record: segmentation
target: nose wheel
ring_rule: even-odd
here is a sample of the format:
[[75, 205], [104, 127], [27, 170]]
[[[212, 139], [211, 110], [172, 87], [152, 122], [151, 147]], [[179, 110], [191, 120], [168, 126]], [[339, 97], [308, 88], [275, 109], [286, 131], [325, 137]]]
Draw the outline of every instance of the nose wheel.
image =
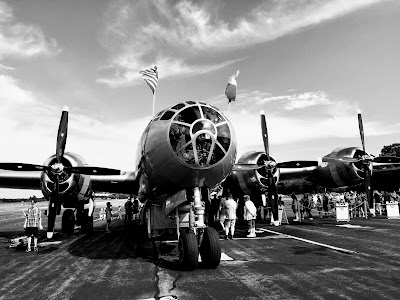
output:
[[197, 268], [198, 263], [199, 249], [196, 235], [192, 232], [187, 230], [181, 232], [178, 243], [179, 259], [180, 263], [188, 270], [193, 270]]

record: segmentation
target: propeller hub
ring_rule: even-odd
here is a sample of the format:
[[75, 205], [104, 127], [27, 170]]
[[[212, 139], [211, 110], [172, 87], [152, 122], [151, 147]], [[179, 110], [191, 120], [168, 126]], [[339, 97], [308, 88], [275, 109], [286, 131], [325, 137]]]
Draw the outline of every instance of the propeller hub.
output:
[[276, 162], [271, 160], [268, 160], [264, 162], [264, 164], [267, 170], [274, 170], [272, 169], [276, 168], [277, 163]]
[[57, 174], [62, 174], [64, 170], [64, 166], [60, 163], [56, 163], [52, 165], [51, 168], [52, 173]]

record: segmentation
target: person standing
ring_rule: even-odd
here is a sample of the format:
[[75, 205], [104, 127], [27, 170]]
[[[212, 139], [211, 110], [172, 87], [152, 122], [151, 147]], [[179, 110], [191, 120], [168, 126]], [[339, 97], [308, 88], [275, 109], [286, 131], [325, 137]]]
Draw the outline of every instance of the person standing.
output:
[[124, 224], [125, 228], [129, 223], [130, 225], [132, 217], [132, 212], [133, 204], [131, 200], [131, 196], [129, 196], [129, 197], [125, 204], [125, 215]]
[[245, 195], [244, 198], [245, 202], [244, 209], [244, 219], [247, 220], [249, 227], [249, 235], [248, 233], [247, 237], [256, 237], [255, 228], [255, 222], [257, 211], [257, 210], [254, 204], [251, 200], [249, 195]]
[[294, 192], [293, 191], [291, 195], [292, 201], [292, 208], [293, 212], [295, 215], [295, 219], [292, 221], [300, 221], [299, 216], [299, 202]]
[[109, 228], [112, 218], [112, 207], [110, 202], [107, 202], [107, 205], [105, 210], [106, 214], [106, 232], [109, 233], [110, 233], [110, 229]]
[[38, 251], [38, 241], [39, 229], [43, 229], [41, 222], [41, 213], [40, 209], [36, 206], [36, 200], [31, 200], [31, 206], [32, 207], [28, 208], [26, 215], [25, 213], [26, 218], [25, 220], [24, 227], [26, 231], [26, 235], [28, 236], [27, 243], [27, 247], [26, 252], [30, 252], [31, 250], [31, 245], [32, 237], [33, 235], [34, 243], [34, 251]]
[[122, 209], [120, 205], [118, 208], [118, 212], [117, 210], [118, 214], [117, 220], [118, 218], [118, 220], [122, 220]]
[[231, 239], [235, 238], [234, 237], [236, 218], [236, 216], [237, 202], [233, 199], [232, 194], [229, 194], [227, 199], [225, 203], [225, 213], [226, 217], [225, 222], [225, 239], [228, 239], [229, 235], [229, 231], [231, 235]]
[[138, 216], [139, 210], [139, 201], [137, 197], [135, 196], [134, 195], [134, 199], [132, 203], [132, 210], [133, 220], [135, 220], [139, 218]]
[[226, 216], [225, 207], [225, 203], [227, 199], [226, 196], [221, 196], [221, 199], [219, 209], [219, 219], [222, 229], [223, 233], [225, 230], [225, 222]]

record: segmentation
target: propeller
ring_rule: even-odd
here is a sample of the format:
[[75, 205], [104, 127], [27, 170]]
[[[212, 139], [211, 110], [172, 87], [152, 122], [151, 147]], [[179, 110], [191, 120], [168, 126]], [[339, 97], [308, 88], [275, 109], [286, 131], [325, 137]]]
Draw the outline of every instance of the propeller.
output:
[[15, 171], [45, 171], [53, 174], [55, 179], [53, 190], [50, 196], [48, 212], [48, 219], [47, 238], [52, 238], [54, 231], [54, 227], [56, 215], [60, 214], [61, 208], [61, 203], [58, 198], [59, 194], [60, 176], [63, 172], [90, 175], [117, 175], [122, 174], [120, 170], [106, 168], [87, 166], [79, 166], [75, 167], [69, 166], [64, 167], [63, 162], [68, 130], [68, 107], [64, 106], [63, 109], [60, 120], [58, 131], [56, 147], [56, 156], [57, 162], [51, 165], [47, 166], [22, 163], [0, 163], [0, 169]]
[[[364, 180], [365, 191], [367, 198], [368, 204], [370, 209], [373, 209], [373, 198], [371, 186], [372, 179], [373, 167], [372, 163], [378, 163], [395, 165], [400, 164], [400, 157], [384, 156], [375, 157], [371, 155], [366, 153], [364, 130], [361, 112], [358, 112], [358, 119], [359, 131], [363, 150], [365, 154], [359, 157], [334, 157], [324, 156], [323, 161], [327, 162], [331, 162], [340, 161], [350, 163], [361, 163], [365, 175]], [[392, 165], [390, 169], [398, 169], [398, 167], [392, 167]], [[382, 165], [382, 170], [384, 170], [386, 166]]]
[[264, 146], [265, 152], [267, 159], [265, 163], [265, 167], [267, 171], [268, 196], [271, 206], [271, 210], [273, 215], [274, 221], [274, 225], [277, 226], [279, 225], [278, 210], [278, 197], [276, 189], [276, 184], [273, 175], [272, 171], [276, 163], [270, 160], [269, 149], [269, 144], [268, 133], [265, 115], [263, 110], [260, 112], [261, 116], [261, 125], [262, 135]]

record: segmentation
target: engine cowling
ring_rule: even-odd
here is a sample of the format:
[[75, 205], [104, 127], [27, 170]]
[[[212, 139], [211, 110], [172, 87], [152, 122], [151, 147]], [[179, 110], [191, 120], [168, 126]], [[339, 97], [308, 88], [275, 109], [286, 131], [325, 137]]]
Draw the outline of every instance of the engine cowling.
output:
[[[90, 175], [77, 174], [73, 174], [63, 171], [60, 176], [59, 191], [58, 198], [65, 208], [73, 208], [78, 207], [79, 202], [82, 201], [87, 200], [89, 196], [92, 192], [90, 188]], [[43, 172], [41, 178], [41, 189], [43, 194], [46, 199], [49, 199], [54, 188], [55, 175], [48, 172]], [[83, 166], [87, 165], [86, 161], [79, 155], [72, 153], [64, 153], [62, 164], [69, 167]], [[45, 161], [44, 165], [50, 166], [57, 162], [56, 155], [52, 155]]]
[[[229, 187], [230, 190], [235, 194], [244, 195], [242, 194], [247, 194], [251, 196], [259, 196], [262, 191], [267, 190], [268, 183], [267, 182], [267, 174], [265, 168], [261, 168], [256, 170], [246, 170], [234, 171], [226, 178], [225, 182], [225, 187]], [[238, 163], [243, 164], [254, 164], [262, 166], [267, 159], [265, 152], [250, 151], [246, 153], [239, 158]], [[279, 180], [279, 175], [280, 177], [279, 169], [275, 168], [272, 171], [276, 184]], [[276, 159], [272, 156], [270, 156], [270, 160], [276, 162]]]
[[[328, 187], [333, 187], [352, 186], [361, 183], [364, 179], [364, 173], [363, 168], [361, 163], [352, 163], [339, 160], [342, 158], [357, 158], [362, 156], [366, 154], [361, 148], [355, 147], [350, 147], [346, 148], [338, 148], [334, 149], [331, 153], [323, 157], [322, 158], [322, 163], [316, 175], [315, 180], [318, 184]], [[325, 162], [324, 157], [334, 158], [338, 159], [334, 161]]]

